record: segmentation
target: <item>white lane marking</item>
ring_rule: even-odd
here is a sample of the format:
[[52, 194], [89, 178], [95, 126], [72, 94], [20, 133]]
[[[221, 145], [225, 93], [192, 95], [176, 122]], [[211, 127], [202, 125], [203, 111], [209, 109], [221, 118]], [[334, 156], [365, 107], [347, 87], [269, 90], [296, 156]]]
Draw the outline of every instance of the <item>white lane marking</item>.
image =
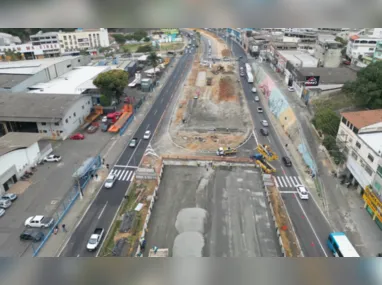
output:
[[271, 145], [271, 141], [269, 136], [267, 136], [267, 138]]
[[254, 131], [254, 129], [252, 132], [256, 142], [256, 145], [260, 144], [258, 142], [258, 140]]
[[112, 149], [116, 143], [117, 141], [116, 139], [111, 145], [109, 148], [103, 156], [103, 157], [107, 157], [109, 153]]
[[117, 178], [119, 181], [121, 179], [125, 172], [125, 170], [122, 170], [122, 172], [120, 174]]
[[77, 257], [80, 257], [80, 254], [78, 254]]
[[134, 177], [135, 177], [135, 173], [134, 173], [131, 178], [130, 181], [130, 182], [133, 181]]
[[283, 182], [283, 183], [285, 186], [286, 188], [287, 186], [287, 184], [283, 176], [281, 178]]
[[100, 219], [108, 203], [108, 201], [107, 201], [101, 211], [98, 217], [98, 219]]
[[146, 128], [146, 130], [148, 130], [150, 125], [149, 123]]
[[279, 185], [277, 181], [277, 177], [273, 177], [276, 179], [274, 179], [275, 185], [278, 189], [279, 187]]
[[290, 182], [288, 177], [286, 175], [285, 178], [290, 188], [291, 186], [292, 188], [292, 184]]
[[280, 187], [283, 187], [283, 184], [279, 176], [277, 176], [278, 182], [279, 180]]
[[320, 240], [319, 239], [317, 234], [308, 216], [302, 206], [300, 201], [298, 197], [296, 197], [296, 200], [300, 207], [310, 227], [313, 233], [325, 256], [326, 257], [328, 257], [324, 248]]
[[154, 113], [154, 116], [157, 112], [157, 108]]
[[129, 171], [127, 171], [124, 176], [121, 180], [125, 180], [126, 176], [130, 173], [131, 175], [131, 172]]
[[296, 185], [294, 186], [300, 185], [301, 185], [301, 184], [297, 177], [294, 177], [295, 181], [296, 181]]
[[115, 172], [111, 174], [115, 174], [117, 177], [120, 172], [120, 170], [112, 170]]
[[118, 167], [125, 168], [128, 166], [122, 165], [114, 165], [114, 167]]
[[140, 139], [138, 143], [131, 156], [129, 160], [130, 161], [128, 161], [126, 166], [128, 166], [130, 162], [134, 156], [135, 153], [138, 148], [140, 143], [141, 143], [142, 139]]
[[126, 179], [123, 180], [128, 181], [129, 181], [130, 176], [133, 174], [133, 171], [131, 171]]
[[295, 182], [297, 181], [295, 180], [297, 180], [295, 176], [291, 177], [290, 178], [290, 179], [293, 185], [293, 187], [295, 187], [299, 184]]
[[279, 191], [279, 193], [284, 194], [295, 194], [299, 192], [295, 191]]

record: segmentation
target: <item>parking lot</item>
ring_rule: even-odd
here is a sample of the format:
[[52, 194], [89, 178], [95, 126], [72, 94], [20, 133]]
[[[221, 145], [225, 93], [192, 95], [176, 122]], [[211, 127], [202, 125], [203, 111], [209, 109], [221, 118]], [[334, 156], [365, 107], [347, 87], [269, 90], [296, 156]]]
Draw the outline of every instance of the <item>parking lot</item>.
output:
[[178, 234], [175, 228], [175, 223], [177, 215], [182, 208], [199, 207], [205, 209], [209, 214], [205, 239], [204, 256], [213, 257], [272, 257], [281, 255], [272, 220], [261, 183], [261, 179], [259, 171], [253, 168], [229, 167], [206, 168], [205, 166], [166, 166], [162, 178], [158, 192], [159, 198], [155, 203], [148, 227], [147, 240], [147, 247], [169, 248], [171, 256], [174, 239]]
[[[23, 193], [19, 193], [19, 197], [0, 219], [0, 257], [8, 257], [31, 256], [32, 248], [29, 242], [20, 241], [19, 236], [24, 229], [24, 222], [29, 216], [38, 215], [52, 216], [61, 203], [64, 197], [66, 197], [72, 188], [73, 184], [72, 174], [80, 167], [84, 160], [99, 153], [101, 149], [105, 146], [112, 136], [110, 133], [104, 133], [99, 130], [93, 134], [85, 134], [85, 139], [76, 141], [71, 140], [52, 142], [54, 153], [62, 156], [62, 161], [58, 163], [53, 162], [38, 166], [37, 170], [30, 179], [31, 185]], [[66, 225], [69, 227], [75, 226], [73, 225]]]

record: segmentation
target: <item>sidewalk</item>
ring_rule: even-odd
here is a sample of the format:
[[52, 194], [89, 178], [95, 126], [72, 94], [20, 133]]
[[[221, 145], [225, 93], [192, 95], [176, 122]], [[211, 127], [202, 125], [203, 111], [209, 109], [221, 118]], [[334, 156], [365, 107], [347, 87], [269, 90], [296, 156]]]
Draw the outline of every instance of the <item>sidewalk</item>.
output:
[[[80, 222], [83, 216], [94, 200], [99, 192], [102, 188], [103, 183], [106, 178], [108, 173], [104, 165], [99, 171], [99, 176], [97, 181], [91, 181], [84, 191], [84, 195], [83, 199], [79, 198], [77, 200], [62, 221], [61, 224], [65, 224], [68, 230], [67, 234], [61, 231], [56, 236], [52, 235], [38, 254], [39, 257], [55, 257], [59, 256], [60, 251], [64, 248], [70, 237]], [[179, 58], [175, 57], [168, 70], [163, 74], [163, 78], [160, 79], [160, 85], [151, 93], [149, 93], [147, 98], [143, 103], [133, 121], [123, 135], [115, 135], [100, 152], [100, 156], [105, 159], [105, 165], [109, 164], [111, 169], [115, 163], [116, 163], [134, 134], [151, 108], [153, 103], [167, 82], [179, 60]]]
[[[301, 127], [302, 135], [309, 147], [310, 153], [315, 160], [318, 172], [316, 183], [304, 172], [304, 181], [308, 182], [307, 186], [311, 189], [315, 189], [318, 191], [313, 191], [316, 197], [320, 196], [321, 206], [323, 211], [327, 216], [331, 224], [333, 231], [339, 231], [346, 232], [350, 239], [356, 247], [361, 256], [373, 256], [382, 251], [382, 232], [371, 218], [367, 212], [363, 207], [364, 203], [361, 197], [354, 188], [347, 188], [340, 184], [338, 179], [330, 173], [337, 168], [328, 157], [326, 153], [320, 149], [321, 142], [310, 123], [312, 116], [311, 112], [300, 99], [299, 100], [294, 92], [289, 92], [280, 75], [274, 72], [267, 63], [259, 64], [274, 81], [279, 89], [282, 90], [284, 95], [299, 121]], [[300, 159], [299, 166], [300, 170], [304, 169], [304, 162], [301, 166], [301, 155], [296, 151], [295, 147], [289, 147], [292, 157]], [[283, 134], [279, 137], [291, 146], [293, 145], [292, 141]], [[282, 130], [277, 121], [276, 122], [278, 133]]]

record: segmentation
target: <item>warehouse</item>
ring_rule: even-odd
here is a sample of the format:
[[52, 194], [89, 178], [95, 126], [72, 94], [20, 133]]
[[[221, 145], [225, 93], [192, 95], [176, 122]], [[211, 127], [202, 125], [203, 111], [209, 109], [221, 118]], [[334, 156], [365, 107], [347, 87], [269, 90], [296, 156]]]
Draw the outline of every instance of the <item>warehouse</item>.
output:
[[24, 132], [41, 133], [46, 138], [57, 140], [65, 139], [85, 122], [85, 118], [89, 115], [93, 106], [91, 96], [87, 95], [59, 94], [12, 93], [0, 93], [0, 134], [3, 135], [9, 132]]

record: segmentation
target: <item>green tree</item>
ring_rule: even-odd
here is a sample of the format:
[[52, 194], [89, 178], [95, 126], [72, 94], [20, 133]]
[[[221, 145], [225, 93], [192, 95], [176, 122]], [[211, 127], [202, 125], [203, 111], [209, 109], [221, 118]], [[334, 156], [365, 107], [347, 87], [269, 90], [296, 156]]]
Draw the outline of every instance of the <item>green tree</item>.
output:
[[122, 49], [124, 53], [128, 53], [129, 55], [130, 51], [130, 50], [128, 46], [127, 45], [123, 45], [125, 46], [122, 46]]
[[127, 34], [126, 36], [125, 34], [125, 39], [130, 41], [134, 39], [133, 35]]
[[152, 51], [152, 47], [149, 45], [141, 45], [143, 46], [139, 46], [137, 50], [137, 52], [150, 52]]
[[123, 70], [115, 69], [99, 74], [92, 83], [99, 89], [102, 94], [106, 96], [111, 100], [115, 98], [119, 103], [121, 97], [128, 82], [128, 73]]
[[142, 30], [139, 30], [133, 33], [133, 38], [137, 41], [141, 41], [142, 39], [147, 37], [147, 35], [148, 35], [146, 31]]
[[[148, 61], [154, 69], [154, 72], [158, 65], [159, 65], [160, 57], [155, 53], [157, 52], [151, 52], [147, 58]], [[154, 82], [156, 78], [156, 73], [155, 71], [154, 73]]]
[[120, 34], [113, 34], [112, 36], [119, 45], [121, 45], [125, 43], [126, 41], [126, 37], [124, 35]]
[[322, 143], [327, 150], [333, 150], [336, 146], [336, 141], [335, 137], [334, 137], [330, 135], [326, 135]]
[[329, 154], [333, 157], [334, 162], [338, 165], [344, 163], [346, 159], [346, 156], [341, 151], [336, 143], [336, 138], [330, 135], [326, 135], [323, 141], [323, 143], [324, 147], [328, 150]]
[[335, 42], [336, 41], [342, 44], [343, 45], [347, 45], [347, 41], [341, 37], [336, 36], [338, 37], [335, 38]]
[[342, 89], [349, 96], [356, 101], [358, 106], [366, 107], [370, 109], [377, 109], [382, 108], [382, 61], [371, 63], [366, 67], [360, 70], [357, 74], [357, 80], [345, 83]]
[[148, 37], [145, 37], [144, 40], [146, 42], [150, 42], [152, 40]]
[[323, 132], [325, 135], [329, 135], [335, 137], [337, 134], [340, 123], [340, 119], [335, 112], [331, 109], [324, 107], [322, 108], [317, 110], [313, 118], [312, 122], [316, 129]]
[[100, 98], [100, 104], [105, 107], [110, 106], [111, 102], [111, 101], [110, 97], [104, 96], [106, 95], [101, 95]]

